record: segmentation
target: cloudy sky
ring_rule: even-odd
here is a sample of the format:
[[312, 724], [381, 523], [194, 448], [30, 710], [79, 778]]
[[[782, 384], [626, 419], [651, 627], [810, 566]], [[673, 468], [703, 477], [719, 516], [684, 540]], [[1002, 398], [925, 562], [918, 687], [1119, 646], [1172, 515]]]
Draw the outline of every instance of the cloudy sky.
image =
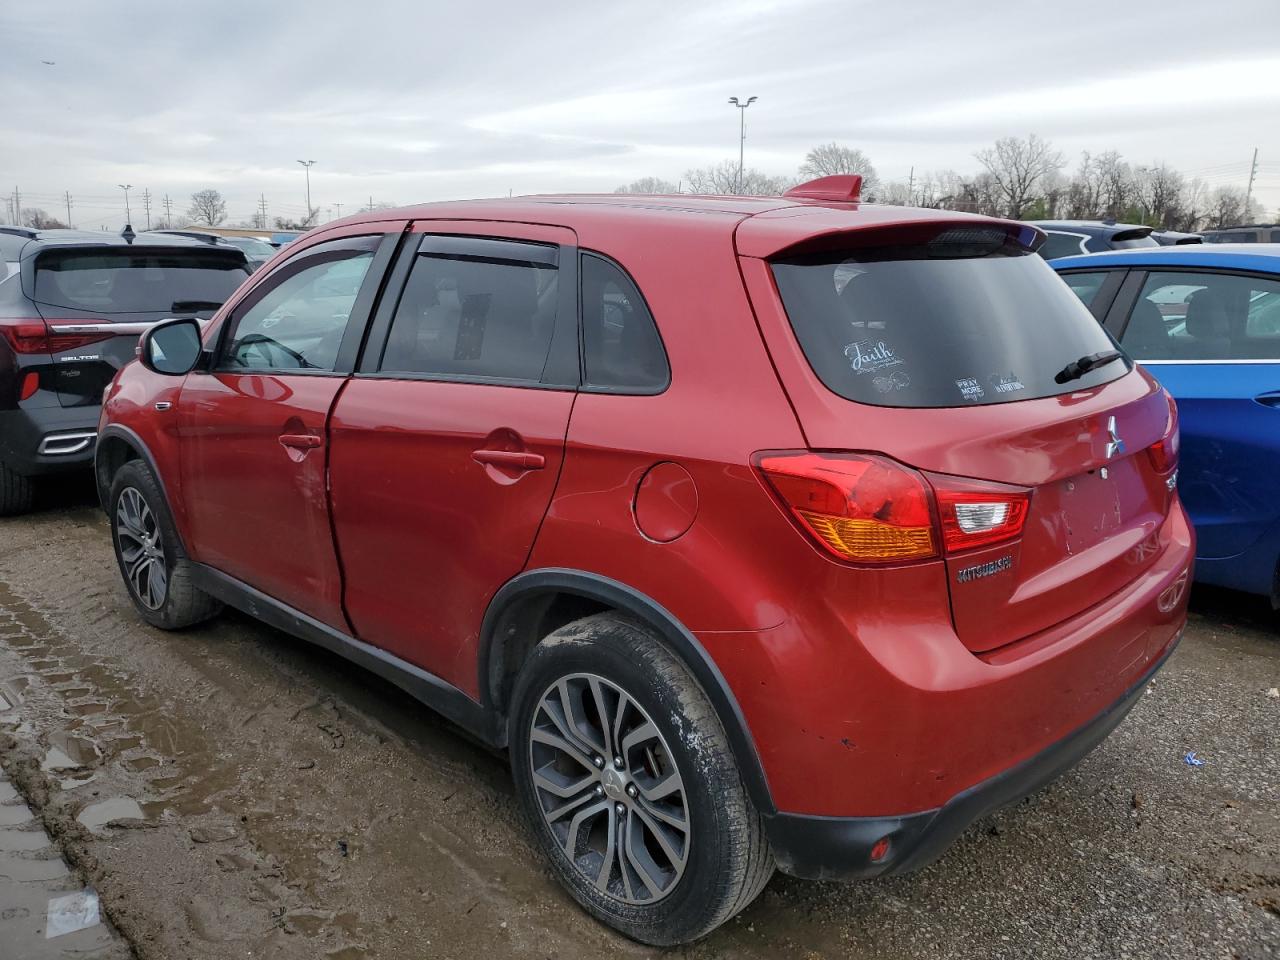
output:
[[1113, 0], [952, 2], [948, 0], [682, 0], [678, 2], [343, 2], [6, 0], [0, 10], [0, 194], [20, 188], [24, 204], [64, 215], [63, 191], [71, 191], [76, 225], [120, 227], [124, 220], [122, 184], [133, 184], [134, 223], [143, 222], [140, 193], [173, 197], [176, 214], [199, 187], [216, 187], [228, 198], [231, 221], [249, 218], [263, 193], [271, 216], [304, 212], [304, 174], [296, 159], [312, 159], [312, 198], [326, 219], [374, 201], [410, 202], [514, 193], [608, 190], [648, 174], [678, 181], [686, 169], [737, 156], [738, 114], [726, 98], [759, 96], [747, 115], [747, 163], [768, 173], [792, 174], [811, 145], [834, 140], [866, 151], [885, 180], [933, 169], [974, 170], [973, 153], [999, 136], [1037, 132], [1076, 160], [1081, 150], [1117, 149], [1137, 165], [1163, 161], [1212, 185], [1245, 184], [1254, 147], [1261, 158], [1255, 192], [1272, 215], [1280, 205], [1280, 8], [1279, 0]]

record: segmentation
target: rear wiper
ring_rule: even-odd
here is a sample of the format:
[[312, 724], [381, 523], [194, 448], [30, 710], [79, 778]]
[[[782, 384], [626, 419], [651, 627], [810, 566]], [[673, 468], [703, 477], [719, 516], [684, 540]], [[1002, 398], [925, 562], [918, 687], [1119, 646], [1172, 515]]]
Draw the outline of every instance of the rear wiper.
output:
[[1092, 371], [1123, 357], [1123, 352], [1113, 350], [1086, 355], [1064, 366], [1054, 377], [1056, 383], [1063, 384], [1077, 379]]
[[170, 309], [176, 312], [190, 312], [204, 310], [215, 310], [223, 306], [222, 302], [207, 300], [178, 300], [174, 301]]

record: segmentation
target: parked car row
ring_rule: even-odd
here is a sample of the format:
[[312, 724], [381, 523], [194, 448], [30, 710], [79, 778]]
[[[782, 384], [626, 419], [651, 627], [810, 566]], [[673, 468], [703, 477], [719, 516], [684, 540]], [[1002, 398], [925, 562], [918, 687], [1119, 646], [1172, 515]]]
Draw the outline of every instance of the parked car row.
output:
[[29, 509], [39, 477], [87, 467], [93, 460], [102, 393], [117, 371], [134, 357], [139, 334], [160, 319], [174, 317], [209, 318], [250, 274], [246, 258], [241, 249], [158, 233], [116, 236], [104, 233], [0, 227], [0, 516]]
[[[860, 178], [828, 177], [777, 198], [547, 197], [430, 205], [358, 215], [309, 233], [243, 282], [206, 324], [189, 315], [149, 327], [106, 391], [94, 467], [122, 577], [141, 617], [162, 629], [192, 627], [230, 604], [387, 677], [491, 746], [507, 748], [519, 797], [554, 873], [587, 911], [636, 940], [681, 943], [711, 931], [751, 902], [776, 868], [800, 877], [853, 879], [912, 871], [932, 861], [974, 819], [1039, 787], [1088, 752], [1122, 720], [1182, 633], [1195, 540], [1178, 492], [1178, 414], [1169, 395], [1036, 254], [1042, 231], [1013, 221], [857, 203]], [[23, 250], [35, 277], [46, 253]], [[208, 256], [223, 247], [186, 241]]]

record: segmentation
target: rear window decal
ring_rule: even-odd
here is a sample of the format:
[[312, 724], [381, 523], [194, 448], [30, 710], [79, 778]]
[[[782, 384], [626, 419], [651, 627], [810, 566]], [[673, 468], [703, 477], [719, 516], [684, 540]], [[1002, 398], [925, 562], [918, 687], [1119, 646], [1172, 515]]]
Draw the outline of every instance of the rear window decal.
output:
[[909, 387], [911, 382], [908, 376], [905, 372], [898, 370], [887, 376], [876, 376], [872, 382], [874, 387], [881, 393], [887, 393]]
[[956, 385], [963, 399], [970, 402], [977, 402], [985, 396], [985, 392], [976, 378], [964, 378], [955, 380]]
[[848, 359], [851, 369], [859, 375], [898, 366], [904, 363], [883, 340], [866, 339], [847, 344], [843, 349], [844, 356]]
[[1007, 374], [994, 374], [989, 379], [989, 383], [995, 394], [1006, 394], [1026, 389], [1025, 385], [1015, 374], [1011, 372]]

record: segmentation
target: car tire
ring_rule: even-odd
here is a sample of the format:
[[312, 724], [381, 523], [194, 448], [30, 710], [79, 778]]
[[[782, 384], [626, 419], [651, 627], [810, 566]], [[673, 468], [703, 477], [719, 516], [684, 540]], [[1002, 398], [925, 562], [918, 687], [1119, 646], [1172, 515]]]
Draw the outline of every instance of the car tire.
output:
[[0, 516], [11, 516], [29, 511], [33, 505], [34, 497], [33, 485], [30, 478], [16, 472], [4, 464], [0, 462]]
[[184, 550], [160, 486], [149, 467], [140, 460], [130, 460], [113, 477], [108, 501], [112, 540], [119, 568], [132, 601], [143, 619], [153, 626], [167, 630], [182, 629], [209, 619], [221, 610], [222, 604], [193, 584], [192, 565]]
[[614, 613], [601, 613], [573, 622], [551, 633], [531, 652], [517, 680], [509, 729], [511, 764], [520, 802], [557, 877], [588, 913], [634, 940], [660, 947], [685, 943], [703, 936], [741, 911], [761, 893], [776, 866], [759, 816], [748, 796], [724, 731], [705, 694], [675, 654], [638, 623]]

